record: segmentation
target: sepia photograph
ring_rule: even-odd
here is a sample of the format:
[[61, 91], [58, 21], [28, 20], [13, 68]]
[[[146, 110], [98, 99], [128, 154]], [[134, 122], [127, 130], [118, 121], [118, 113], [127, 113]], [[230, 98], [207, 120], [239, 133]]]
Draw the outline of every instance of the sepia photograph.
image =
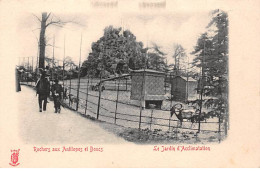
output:
[[[21, 107], [25, 113], [21, 119], [25, 119], [28, 125], [22, 124], [21, 134], [24, 139], [34, 137], [31, 141], [48, 142], [56, 141], [61, 142], [104, 142], [117, 143], [126, 141], [136, 143], [206, 143], [223, 141], [228, 134], [228, 54], [228, 16], [226, 12], [219, 9], [198, 13], [167, 13], [158, 15], [152, 14], [113, 14], [105, 23], [98, 23], [103, 14], [57, 14], [50, 12], [43, 12], [39, 14], [29, 14], [24, 21], [20, 23], [21, 31], [28, 41], [24, 46], [33, 48], [24, 48], [22, 56], [18, 58], [17, 71], [17, 90], [21, 99], [28, 98], [27, 105], [22, 102]], [[44, 116], [47, 120], [37, 124], [38, 129], [32, 130], [28, 129], [34, 122]], [[52, 132], [61, 136], [36, 136], [40, 132]], [[76, 137], [75, 133], [79, 136], [83, 131], [85, 135], [80, 140], [71, 138], [70, 134]], [[73, 126], [82, 128], [80, 132], [73, 133]], [[93, 130], [102, 132], [102, 140], [98, 134], [93, 135]], [[192, 26], [194, 29], [186, 36], [186, 30]], [[48, 128], [43, 127], [48, 123]], [[53, 124], [53, 120], [58, 120]]]
[[[15, 99], [15, 104], [9, 112], [15, 114], [15, 119], [11, 119], [16, 138], [21, 145], [13, 146], [9, 149], [9, 166], [1, 163], [0, 167], [35, 167], [49, 167], [47, 163], [37, 164], [30, 164], [22, 158], [26, 147], [28, 154], [39, 155], [48, 160], [58, 155], [60, 160], [74, 156], [82, 161], [87, 153], [95, 154], [104, 160], [111, 155], [116, 147], [123, 149], [126, 156], [129, 150], [134, 151], [140, 148], [147, 149], [155, 155], [160, 153], [168, 156], [180, 154], [181, 158], [191, 154], [209, 155], [213, 151], [230, 143], [230, 135], [238, 135], [232, 132], [232, 123], [236, 126], [242, 121], [237, 122], [235, 114], [230, 107], [230, 93], [232, 84], [230, 70], [235, 64], [230, 62], [230, 33], [234, 27], [230, 27], [231, 2], [221, 6], [215, 5], [193, 9], [193, 5], [189, 3], [165, 0], [140, 0], [136, 1], [118, 0], [91, 0], [84, 2], [67, 2], [63, 4], [59, 1], [51, 2], [52, 7], [46, 8], [46, 1], [41, 9], [40, 2], [31, 7], [32, 2], [18, 2], [13, 5], [17, 10], [9, 16], [15, 18], [12, 29], [15, 33], [14, 44], [8, 51], [14, 54], [12, 58], [7, 58], [10, 62], [9, 69], [14, 71], [7, 76], [13, 80], [14, 93], [8, 99]], [[99, 166], [97, 162], [90, 164], [70, 165], [76, 167], [206, 167], [200, 164], [196, 166], [195, 162], [190, 166], [184, 163], [158, 164], [149, 165], [151, 160], [144, 165], [128, 163], [113, 165], [116, 160]], [[53, 160], [51, 166], [56, 167], [71, 167], [65, 162], [57, 164]], [[229, 163], [235, 167], [238, 162], [234, 163], [234, 159], [230, 159]], [[215, 167], [229, 167], [229, 165], [223, 165], [216, 163]], [[3, 3], [7, 6], [13, 6], [7, 2]], [[1, 15], [7, 13], [7, 7]], [[0, 41], [7, 40], [8, 35]], [[2, 118], [2, 122], [10, 120]], [[201, 0], [196, 5], [203, 4]], [[257, 124], [259, 129], [259, 122], [253, 121]], [[257, 164], [252, 161], [251, 166]], [[3, 24], [3, 28], [9, 28]], [[259, 103], [255, 106], [259, 109]]]

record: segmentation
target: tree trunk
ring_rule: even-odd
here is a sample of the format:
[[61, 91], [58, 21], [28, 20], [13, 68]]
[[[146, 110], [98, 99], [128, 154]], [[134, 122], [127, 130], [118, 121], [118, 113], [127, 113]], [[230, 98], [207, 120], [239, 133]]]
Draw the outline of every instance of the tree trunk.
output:
[[46, 45], [45, 38], [46, 24], [47, 18], [47, 14], [48, 13], [44, 12], [42, 14], [41, 26], [40, 37], [40, 46], [39, 61], [39, 68], [40, 68], [44, 69], [45, 67], [45, 49]]

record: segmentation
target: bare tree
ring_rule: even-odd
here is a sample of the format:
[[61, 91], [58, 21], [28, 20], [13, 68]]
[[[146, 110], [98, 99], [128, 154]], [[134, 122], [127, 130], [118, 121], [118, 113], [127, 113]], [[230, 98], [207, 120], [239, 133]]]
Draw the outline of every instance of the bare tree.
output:
[[178, 72], [180, 68], [180, 60], [182, 60], [182, 58], [186, 57], [186, 53], [184, 47], [183, 49], [182, 45], [178, 44], [176, 46], [175, 44], [173, 57], [175, 61], [174, 68], [174, 70]]
[[69, 56], [67, 56], [64, 60], [64, 67], [68, 69], [70, 69], [76, 67], [77, 65], [73, 62], [71, 57]]
[[41, 24], [40, 32], [39, 45], [40, 50], [39, 51], [39, 68], [44, 68], [45, 66], [44, 62], [45, 60], [45, 56], [46, 40], [45, 33], [47, 28], [52, 25], [55, 26], [59, 27], [63, 27], [68, 22], [64, 22], [59, 19], [60, 18], [54, 17], [55, 16], [51, 13], [43, 12], [41, 16], [41, 19], [35, 15], [34, 15]]

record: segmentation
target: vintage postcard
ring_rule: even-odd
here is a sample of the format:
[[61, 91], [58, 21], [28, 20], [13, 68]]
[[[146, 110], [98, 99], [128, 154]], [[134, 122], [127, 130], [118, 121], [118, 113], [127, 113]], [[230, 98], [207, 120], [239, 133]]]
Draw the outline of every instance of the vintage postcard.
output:
[[98, 168], [135, 168], [216, 167], [260, 167], [260, 143], [259, 58], [255, 47], [259, 46], [259, 17], [260, 3], [256, 0], [227, 1], [207, 0], [188, 1], [168, 0], [134, 0], [44, 1], [21, 0], [23, 1], [0, 1], [0, 30], [1, 82], [0, 149], [0, 168], [83, 168], [87, 167]]

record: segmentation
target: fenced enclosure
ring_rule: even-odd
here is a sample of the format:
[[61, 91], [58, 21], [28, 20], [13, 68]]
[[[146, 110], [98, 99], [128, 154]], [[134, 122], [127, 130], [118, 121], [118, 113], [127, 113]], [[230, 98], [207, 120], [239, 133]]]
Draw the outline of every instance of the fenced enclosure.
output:
[[[95, 119], [119, 125], [124, 127], [144, 129], [155, 130], [160, 130], [172, 134], [176, 139], [180, 138], [183, 133], [194, 134], [194, 137], [199, 136], [206, 139], [214, 137], [216, 141], [221, 141], [227, 132], [225, 122], [223, 118], [217, 117], [208, 118], [202, 121], [192, 123], [191, 121], [185, 120], [181, 123], [179, 119], [174, 114], [171, 117], [170, 110], [173, 105], [180, 103], [181, 102], [174, 101], [171, 97], [171, 84], [165, 78], [164, 84], [164, 90], [165, 98], [162, 102], [160, 109], [156, 108], [154, 104], [147, 104], [145, 109], [142, 104], [143, 99], [135, 100], [131, 100], [132, 76], [130, 75], [124, 75], [118, 77], [105, 79], [88, 76], [71, 79], [69, 75], [66, 80], [61, 80], [59, 84], [64, 85], [63, 103], [69, 108], [79, 112], [83, 115], [87, 115]], [[36, 83], [28, 80], [21, 82], [26, 85], [33, 86]], [[189, 105], [182, 103], [186, 108], [190, 108]], [[208, 111], [205, 107], [204, 111]], [[144, 83], [139, 83], [143, 86]]]

